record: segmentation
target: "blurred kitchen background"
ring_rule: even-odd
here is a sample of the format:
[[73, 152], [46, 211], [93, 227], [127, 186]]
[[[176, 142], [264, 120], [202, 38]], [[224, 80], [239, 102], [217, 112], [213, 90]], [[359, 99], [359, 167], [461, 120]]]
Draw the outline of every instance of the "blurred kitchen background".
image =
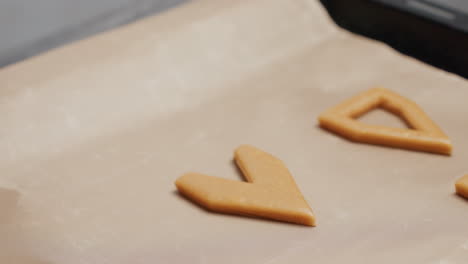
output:
[[95, 34], [158, 12], [163, 11], [187, 1], [188, 0], [0, 0], [0, 68], [7, 65], [61, 45]]
[[[459, 75], [468, 79], [468, 0], [316, 0], [322, 3], [336, 24], [349, 31], [384, 42], [402, 53], [434, 66]], [[0, 0], [0, 68], [70, 42], [131, 22], [143, 17], [167, 10], [190, 0]], [[271, 0], [275, 1], [289, 1], [287, 0]]]

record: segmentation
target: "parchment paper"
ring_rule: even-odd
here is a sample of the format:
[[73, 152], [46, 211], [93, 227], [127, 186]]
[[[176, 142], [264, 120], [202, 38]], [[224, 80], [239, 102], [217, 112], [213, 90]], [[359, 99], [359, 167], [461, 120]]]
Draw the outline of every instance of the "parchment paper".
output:
[[[0, 225], [0, 262], [35, 264], [78, 263], [322, 263], [468, 263], [468, 201], [454, 195], [454, 180], [468, 172], [467, 81], [403, 56], [383, 45], [342, 31], [334, 25], [318, 2], [313, 0], [284, 0], [220, 1], [197, 1], [169, 12], [59, 49], [0, 70], [0, 186], [18, 191], [18, 201], [5, 206], [14, 207]], [[232, 162], [233, 149], [244, 143], [252, 144], [280, 158], [286, 163], [317, 217], [319, 226], [313, 228], [255, 219], [209, 213], [179, 196], [173, 183], [177, 177], [188, 171], [241, 180]], [[357, 93], [377, 85], [391, 89], [417, 102], [452, 139], [455, 149], [452, 157], [352, 143], [318, 128], [316, 118], [322, 111]], [[364, 117], [365, 121], [393, 125], [402, 125], [392, 118], [377, 112]]]

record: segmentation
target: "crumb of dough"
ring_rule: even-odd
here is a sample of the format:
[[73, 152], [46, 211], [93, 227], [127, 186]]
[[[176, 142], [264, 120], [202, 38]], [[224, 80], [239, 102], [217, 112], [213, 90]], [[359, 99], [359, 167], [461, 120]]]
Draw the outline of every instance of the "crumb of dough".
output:
[[461, 196], [468, 199], [468, 175], [466, 175], [461, 178], [455, 183], [456, 193]]

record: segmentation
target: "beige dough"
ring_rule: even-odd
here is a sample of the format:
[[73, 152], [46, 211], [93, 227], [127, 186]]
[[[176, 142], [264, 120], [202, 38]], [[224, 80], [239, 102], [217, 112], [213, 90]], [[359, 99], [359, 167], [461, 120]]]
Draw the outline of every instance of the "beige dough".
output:
[[215, 212], [259, 217], [311, 226], [315, 226], [315, 219], [311, 209], [305, 200], [288, 170], [282, 161], [269, 154], [249, 145], [241, 145], [235, 152], [235, 161], [242, 172], [247, 182], [242, 182], [194, 173], [188, 173], [180, 177], [175, 183], [180, 193], [200, 205]]
[[[452, 147], [450, 140], [443, 132], [427, 115], [417, 104], [391, 91], [381, 88], [374, 88], [353, 97], [330, 109], [319, 116], [319, 122], [322, 127], [355, 142], [359, 142], [407, 149], [421, 151], [431, 152], [440, 154], [451, 155]], [[396, 128], [365, 124], [356, 120], [356, 118], [377, 107], [380, 107], [399, 116], [408, 124], [411, 129]]]
[[468, 199], [468, 175], [465, 175], [457, 181], [455, 185], [456, 191], [457, 194], [463, 197]]

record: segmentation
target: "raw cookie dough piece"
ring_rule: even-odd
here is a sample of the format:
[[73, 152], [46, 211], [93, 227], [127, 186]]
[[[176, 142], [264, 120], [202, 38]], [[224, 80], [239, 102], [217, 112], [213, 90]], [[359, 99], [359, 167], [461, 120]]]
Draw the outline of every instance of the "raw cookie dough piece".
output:
[[455, 185], [456, 191], [457, 194], [463, 197], [468, 199], [468, 175], [465, 175], [457, 181]]
[[[452, 147], [450, 140], [443, 132], [426, 114], [417, 104], [395, 93], [383, 88], [374, 88], [360, 94], [330, 109], [319, 116], [319, 122], [322, 127], [346, 138], [353, 141], [365, 143], [389, 146], [413, 150], [431, 152], [440, 154], [451, 155]], [[377, 107], [380, 107], [401, 117], [412, 129], [406, 129], [364, 124], [354, 119]]]
[[241, 145], [235, 152], [235, 161], [242, 172], [247, 182], [242, 182], [194, 173], [188, 173], [180, 177], [175, 183], [180, 193], [187, 197], [196, 203], [212, 211], [224, 213], [259, 217], [311, 226], [315, 226], [315, 219], [311, 209], [305, 200], [288, 170], [282, 161], [265, 152], [248, 145]]

